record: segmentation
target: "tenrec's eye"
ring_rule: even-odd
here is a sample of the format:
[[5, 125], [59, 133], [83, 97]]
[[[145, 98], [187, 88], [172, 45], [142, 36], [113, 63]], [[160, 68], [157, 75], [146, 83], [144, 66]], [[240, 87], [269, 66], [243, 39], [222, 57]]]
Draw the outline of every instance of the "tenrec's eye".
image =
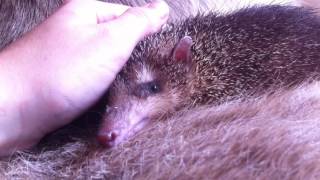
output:
[[151, 93], [155, 94], [160, 92], [160, 88], [159, 84], [158, 84], [155, 82], [150, 82], [150, 84], [148, 84], [149, 88], [148, 86], [150, 93]]
[[162, 91], [160, 83], [157, 81], [152, 81], [150, 82], [144, 83], [137, 85], [134, 91], [133, 92], [134, 95], [138, 97], [145, 98], [152, 95], [159, 93]]

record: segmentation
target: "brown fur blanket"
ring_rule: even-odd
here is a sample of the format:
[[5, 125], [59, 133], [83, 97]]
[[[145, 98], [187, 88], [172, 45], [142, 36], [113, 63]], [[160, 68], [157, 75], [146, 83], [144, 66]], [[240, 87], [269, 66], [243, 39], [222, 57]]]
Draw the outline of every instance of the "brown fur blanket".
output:
[[[316, 82], [309, 85], [305, 85], [291, 91], [284, 91], [245, 101], [238, 100], [215, 107], [203, 107], [182, 112], [163, 122], [158, 122], [143, 131], [127, 142], [112, 149], [105, 149], [98, 146], [93, 139], [79, 137], [55, 147], [45, 146], [31, 152], [20, 152], [0, 162], [0, 174], [7, 177], [38, 179], [49, 178], [93, 179], [97, 178], [128, 179], [233, 179], [320, 179], [320, 173], [320, 83]], [[58, 133], [49, 138], [49, 142], [58, 144], [64, 136]]]

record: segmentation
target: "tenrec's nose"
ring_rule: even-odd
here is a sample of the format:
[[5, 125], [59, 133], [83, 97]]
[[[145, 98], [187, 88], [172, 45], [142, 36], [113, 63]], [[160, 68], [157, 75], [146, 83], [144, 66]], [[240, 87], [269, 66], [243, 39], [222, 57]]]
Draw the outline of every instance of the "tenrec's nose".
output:
[[99, 134], [97, 138], [100, 143], [105, 146], [109, 148], [113, 147], [115, 145], [115, 141], [118, 135], [119, 134], [114, 131], [110, 131], [112, 132], [103, 133]]

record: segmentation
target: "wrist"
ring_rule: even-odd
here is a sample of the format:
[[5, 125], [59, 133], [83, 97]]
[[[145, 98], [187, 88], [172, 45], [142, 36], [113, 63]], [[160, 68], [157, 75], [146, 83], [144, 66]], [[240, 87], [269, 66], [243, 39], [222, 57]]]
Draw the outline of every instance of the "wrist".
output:
[[57, 118], [57, 116], [52, 116], [53, 106], [49, 107], [47, 100], [41, 93], [41, 85], [37, 84], [37, 80], [32, 72], [28, 72], [24, 70], [23, 64], [14, 62], [18, 62], [19, 58], [26, 58], [22, 60], [27, 60], [27, 57], [21, 57], [17, 56], [9, 50], [4, 53], [0, 53], [0, 129], [0, 156], [6, 155], [17, 150], [21, 150], [30, 147], [39, 141], [41, 137], [50, 131], [50, 127], [54, 129], [54, 126], [49, 124], [53, 122], [51, 118]]
[[22, 111], [23, 104], [27, 102], [29, 97], [30, 90], [25, 81], [22, 77], [17, 74], [15, 70], [11, 69], [9, 65], [7, 64], [7, 60], [0, 57], [0, 92], [1, 90], [0, 99], [0, 155], [12, 152], [15, 148], [20, 149], [26, 147], [27, 137], [22, 134], [26, 129], [24, 122]]

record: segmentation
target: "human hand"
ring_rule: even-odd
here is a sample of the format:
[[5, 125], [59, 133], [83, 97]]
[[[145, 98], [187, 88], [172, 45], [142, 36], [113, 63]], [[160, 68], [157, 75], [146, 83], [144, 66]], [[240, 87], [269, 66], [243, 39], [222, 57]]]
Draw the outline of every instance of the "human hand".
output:
[[0, 155], [7, 154], [15, 150], [30, 147], [40, 140], [44, 135], [68, 123], [97, 100], [105, 91], [130, 55], [137, 42], [147, 35], [156, 32], [167, 19], [168, 15], [168, 8], [166, 4], [160, 1], [141, 7], [134, 8], [90, 0], [69, 0], [63, 7], [32, 31], [5, 49], [0, 54]]

